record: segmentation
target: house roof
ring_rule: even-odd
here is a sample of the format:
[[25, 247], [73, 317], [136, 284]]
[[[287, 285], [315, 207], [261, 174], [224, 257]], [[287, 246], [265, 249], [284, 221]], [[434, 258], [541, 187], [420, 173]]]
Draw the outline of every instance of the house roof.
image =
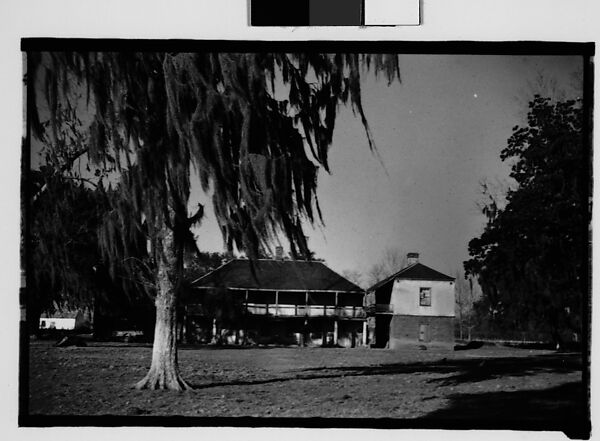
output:
[[191, 283], [194, 288], [213, 288], [217, 287], [247, 289], [287, 290], [316, 291], [363, 292], [364, 290], [330, 269], [323, 262], [313, 261], [283, 260], [261, 259], [254, 261], [254, 266], [256, 277], [253, 277], [250, 260], [244, 259], [234, 259]]
[[368, 289], [368, 291], [373, 291], [387, 284], [387, 283], [396, 279], [411, 280], [442, 281], [454, 281], [455, 278], [446, 275], [418, 262], [417, 262], [402, 269], [396, 273], [377, 283]]

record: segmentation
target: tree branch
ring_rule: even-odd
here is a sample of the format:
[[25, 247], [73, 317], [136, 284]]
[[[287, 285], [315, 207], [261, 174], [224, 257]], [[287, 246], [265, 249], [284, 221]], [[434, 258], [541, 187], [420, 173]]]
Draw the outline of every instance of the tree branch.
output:
[[204, 214], [204, 207], [202, 204], [198, 204], [198, 209], [195, 214], [188, 218], [188, 225], [191, 226], [198, 222], [203, 218]]

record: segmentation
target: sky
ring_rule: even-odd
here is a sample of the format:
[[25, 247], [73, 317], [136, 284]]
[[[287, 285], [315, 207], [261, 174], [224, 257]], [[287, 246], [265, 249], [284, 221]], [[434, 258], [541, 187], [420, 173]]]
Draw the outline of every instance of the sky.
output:
[[[580, 96], [581, 57], [553, 56], [536, 57], [512, 56], [400, 55], [401, 82], [388, 86], [384, 79], [376, 80], [373, 74], [363, 76], [362, 92], [365, 111], [376, 142], [377, 154], [370, 152], [363, 126], [349, 108], [340, 107], [330, 153], [331, 175], [321, 169], [317, 193], [323, 213], [324, 225], [306, 226], [309, 247], [335, 271], [353, 270], [365, 274], [388, 248], [397, 248], [405, 252], [418, 252], [422, 263], [447, 274], [454, 275], [468, 257], [468, 241], [482, 233], [485, 220], [475, 205], [480, 198], [480, 180], [509, 182], [509, 165], [500, 160], [499, 155], [515, 125], [525, 123], [528, 101], [535, 92], [570, 98]], [[206, 195], [201, 194], [198, 185], [193, 184], [193, 200], [204, 202], [208, 212], [202, 224], [195, 232], [202, 251], [223, 251], [223, 243]]]
[[[376, 143], [376, 152], [370, 152], [363, 124], [350, 108], [340, 106], [329, 156], [331, 174], [322, 169], [319, 173], [317, 193], [323, 214], [323, 224], [305, 225], [309, 248], [331, 268], [337, 272], [354, 271], [363, 275], [362, 285], [368, 285], [367, 272], [389, 249], [419, 253], [421, 262], [453, 277], [468, 257], [468, 242], [483, 231], [485, 219], [477, 207], [477, 201], [481, 199], [480, 182], [485, 180], [502, 185], [509, 185], [509, 164], [502, 162], [499, 156], [515, 125], [526, 123], [527, 103], [535, 93], [562, 99], [581, 96], [581, 56], [400, 55], [401, 82], [388, 85], [384, 78], [377, 79], [373, 73], [363, 74], [361, 88], [364, 109]], [[192, 178], [190, 213], [201, 202], [205, 208], [205, 218], [194, 230], [200, 251], [224, 251], [223, 240], [215, 219], [209, 195], [203, 193], [197, 180]], [[32, 156], [34, 169], [39, 158]]]

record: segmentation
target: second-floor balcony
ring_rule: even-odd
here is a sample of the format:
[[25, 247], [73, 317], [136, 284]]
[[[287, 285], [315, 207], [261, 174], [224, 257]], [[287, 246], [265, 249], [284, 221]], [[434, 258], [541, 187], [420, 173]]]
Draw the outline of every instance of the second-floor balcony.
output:
[[375, 313], [380, 314], [393, 314], [393, 305], [389, 304], [375, 304]]
[[359, 306], [344, 306], [322, 305], [296, 305], [274, 304], [267, 304], [247, 303], [246, 310], [249, 314], [258, 315], [266, 315], [284, 317], [323, 317], [354, 318], [363, 318], [366, 316], [363, 308]]

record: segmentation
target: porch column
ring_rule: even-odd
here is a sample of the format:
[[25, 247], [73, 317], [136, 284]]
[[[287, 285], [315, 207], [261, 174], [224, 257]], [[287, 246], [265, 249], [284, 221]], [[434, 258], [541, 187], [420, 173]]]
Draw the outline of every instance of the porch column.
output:
[[276, 291], [275, 294], [275, 315], [278, 316], [279, 314], [279, 304], [278, 299], [279, 295], [279, 291]]
[[306, 291], [305, 294], [305, 315], [309, 315], [309, 307], [308, 305], [309, 295], [308, 291]]
[[211, 342], [212, 344], [216, 344], [218, 342], [217, 337], [217, 329], [216, 318], [213, 318], [212, 329], [212, 337]]
[[184, 310], [182, 322], [182, 333], [181, 340], [187, 342], [188, 333], [187, 332], [187, 321], [188, 323], [187, 305], [184, 305]]
[[334, 329], [333, 344], [336, 345], [337, 345], [338, 341], [338, 323], [337, 316], [334, 321]]
[[247, 344], [248, 326], [248, 320], [249, 322], [248, 315], [248, 290], [245, 290], [245, 313], [243, 319], [243, 337], [242, 344]]
[[338, 327], [338, 321], [339, 315], [338, 298], [339, 292], [336, 291], [335, 294], [334, 318], [334, 329], [333, 344], [336, 345], [338, 344], [338, 334], [339, 336]]
[[363, 346], [367, 346], [368, 337], [367, 322], [365, 319], [363, 322], [363, 335], [362, 333]]

